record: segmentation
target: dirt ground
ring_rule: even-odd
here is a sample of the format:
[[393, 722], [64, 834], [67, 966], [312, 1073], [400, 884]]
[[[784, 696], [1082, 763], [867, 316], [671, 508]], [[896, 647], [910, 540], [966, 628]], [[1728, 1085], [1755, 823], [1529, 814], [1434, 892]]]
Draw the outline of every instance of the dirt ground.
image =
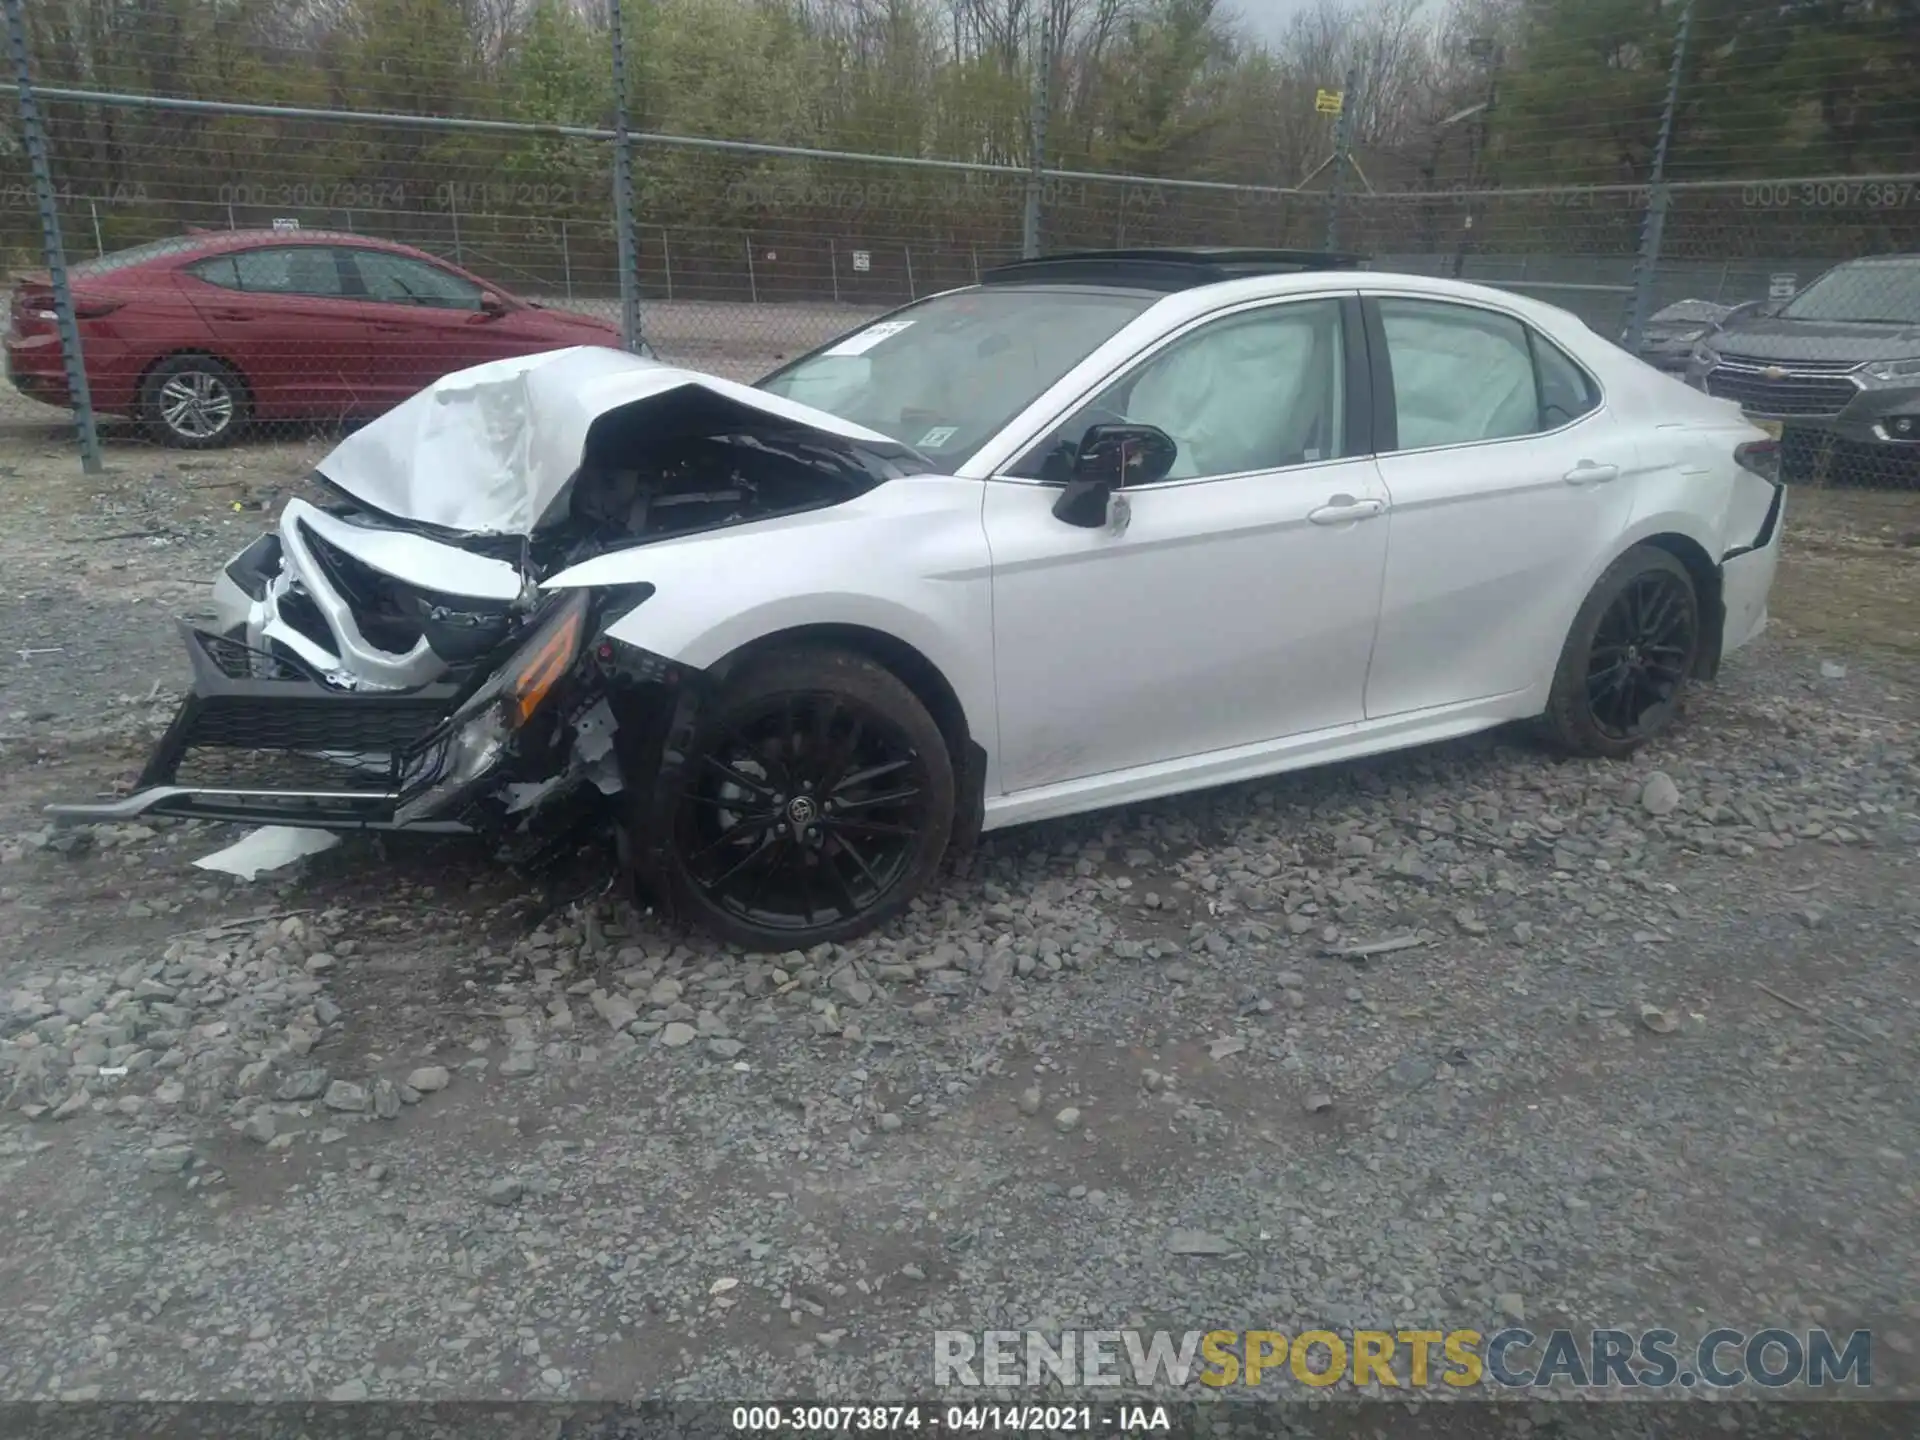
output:
[[358, 840], [251, 884], [193, 867], [234, 832], [172, 823], [50, 832], [42, 805], [124, 787], [186, 680], [174, 620], [203, 608], [213, 567], [255, 535], [329, 442], [318, 434], [190, 458], [112, 438], [106, 475], [85, 477], [56, 425], [12, 409], [0, 417], [0, 1095], [0, 1183], [11, 1217], [0, 1251], [0, 1398], [879, 1398], [931, 1392], [935, 1330], [1594, 1327], [1872, 1329], [1875, 1392], [1911, 1394], [1920, 1377], [1915, 961], [1920, 955], [1920, 494], [1794, 492], [1772, 631], [1695, 702], [1682, 729], [1631, 764], [1562, 764], [1507, 733], [1002, 835], [896, 928], [850, 947], [748, 960], [630, 909], [592, 856], [562, 888], [525, 888], [460, 842]]

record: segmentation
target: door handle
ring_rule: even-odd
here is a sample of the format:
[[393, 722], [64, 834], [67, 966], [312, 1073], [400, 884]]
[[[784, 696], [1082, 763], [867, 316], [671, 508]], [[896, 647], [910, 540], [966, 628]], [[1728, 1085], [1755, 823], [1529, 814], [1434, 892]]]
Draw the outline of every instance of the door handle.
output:
[[1619, 468], [1614, 465], [1602, 465], [1587, 461], [1583, 461], [1563, 477], [1567, 483], [1574, 485], [1582, 485], [1604, 483], [1614, 480], [1619, 475]]
[[1357, 499], [1348, 495], [1335, 495], [1326, 504], [1309, 512], [1307, 517], [1310, 522], [1319, 525], [1335, 525], [1373, 518], [1381, 514], [1386, 508], [1385, 502], [1377, 498]]
[[221, 309], [213, 312], [215, 319], [239, 322], [251, 320], [252, 316], [249, 312], [234, 310]]

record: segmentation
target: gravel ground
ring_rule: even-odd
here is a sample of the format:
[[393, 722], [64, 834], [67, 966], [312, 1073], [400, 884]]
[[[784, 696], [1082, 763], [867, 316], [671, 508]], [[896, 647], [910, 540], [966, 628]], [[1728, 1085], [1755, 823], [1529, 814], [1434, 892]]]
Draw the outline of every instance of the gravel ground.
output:
[[0, 1182], [15, 1217], [0, 1253], [0, 1398], [889, 1397], [930, 1390], [935, 1329], [1453, 1327], [1873, 1328], [1876, 1390], [1912, 1393], [1920, 1333], [1914, 963], [1920, 952], [1920, 661], [1898, 647], [1850, 651], [1830, 626], [1802, 636], [1792, 615], [1697, 701], [1682, 729], [1632, 764], [1560, 763], [1506, 734], [1002, 834], [901, 924], [856, 945], [770, 959], [737, 957], [620, 904], [593, 856], [562, 886], [531, 892], [457, 842], [357, 840], [250, 885], [192, 867], [234, 832], [180, 823], [47, 832], [40, 805], [125, 784], [184, 680], [171, 618], [203, 604], [210, 566], [252, 536], [320, 445], [252, 446], [199, 461], [119, 449], [109, 476], [84, 482], [50, 439], [26, 437], [0, 459], [11, 524], [0, 538], [0, 771]]

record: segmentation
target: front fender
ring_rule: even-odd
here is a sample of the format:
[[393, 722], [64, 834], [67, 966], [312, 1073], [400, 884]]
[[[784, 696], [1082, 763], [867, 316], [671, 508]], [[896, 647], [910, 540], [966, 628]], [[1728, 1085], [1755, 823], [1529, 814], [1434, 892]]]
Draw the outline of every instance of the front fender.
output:
[[991, 565], [981, 517], [984, 490], [979, 482], [925, 475], [885, 484], [854, 501], [827, 509], [606, 553], [550, 579], [549, 588], [595, 587], [646, 582], [655, 592], [608, 627], [608, 637], [701, 671], [750, 644], [806, 627], [834, 626], [873, 630], [910, 646], [940, 671], [954, 692], [971, 733], [992, 753], [997, 750], [992, 665]]
[[821, 590], [761, 599], [738, 610], [710, 613], [702, 606], [675, 606], [669, 586], [661, 586], [658, 594], [607, 628], [608, 637], [703, 671], [745, 647], [785, 632], [830, 626], [872, 630], [909, 645], [931, 662], [952, 685], [972, 735], [984, 737], [992, 733], [993, 719], [990, 660], [991, 613], [984, 585], [979, 596], [943, 595], [932, 612], [867, 592]]

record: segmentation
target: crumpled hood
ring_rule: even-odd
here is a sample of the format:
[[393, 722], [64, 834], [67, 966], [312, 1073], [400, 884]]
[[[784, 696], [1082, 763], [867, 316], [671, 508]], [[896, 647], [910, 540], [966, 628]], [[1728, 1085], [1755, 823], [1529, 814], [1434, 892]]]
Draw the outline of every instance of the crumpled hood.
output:
[[589, 432], [603, 416], [634, 407], [659, 407], [664, 415], [692, 388], [777, 420], [899, 453], [898, 441], [822, 411], [715, 376], [684, 370], [608, 347], [579, 346], [485, 363], [447, 375], [349, 436], [318, 463], [316, 473], [352, 498], [399, 520], [470, 534], [526, 536], [542, 520], [579, 468]]

